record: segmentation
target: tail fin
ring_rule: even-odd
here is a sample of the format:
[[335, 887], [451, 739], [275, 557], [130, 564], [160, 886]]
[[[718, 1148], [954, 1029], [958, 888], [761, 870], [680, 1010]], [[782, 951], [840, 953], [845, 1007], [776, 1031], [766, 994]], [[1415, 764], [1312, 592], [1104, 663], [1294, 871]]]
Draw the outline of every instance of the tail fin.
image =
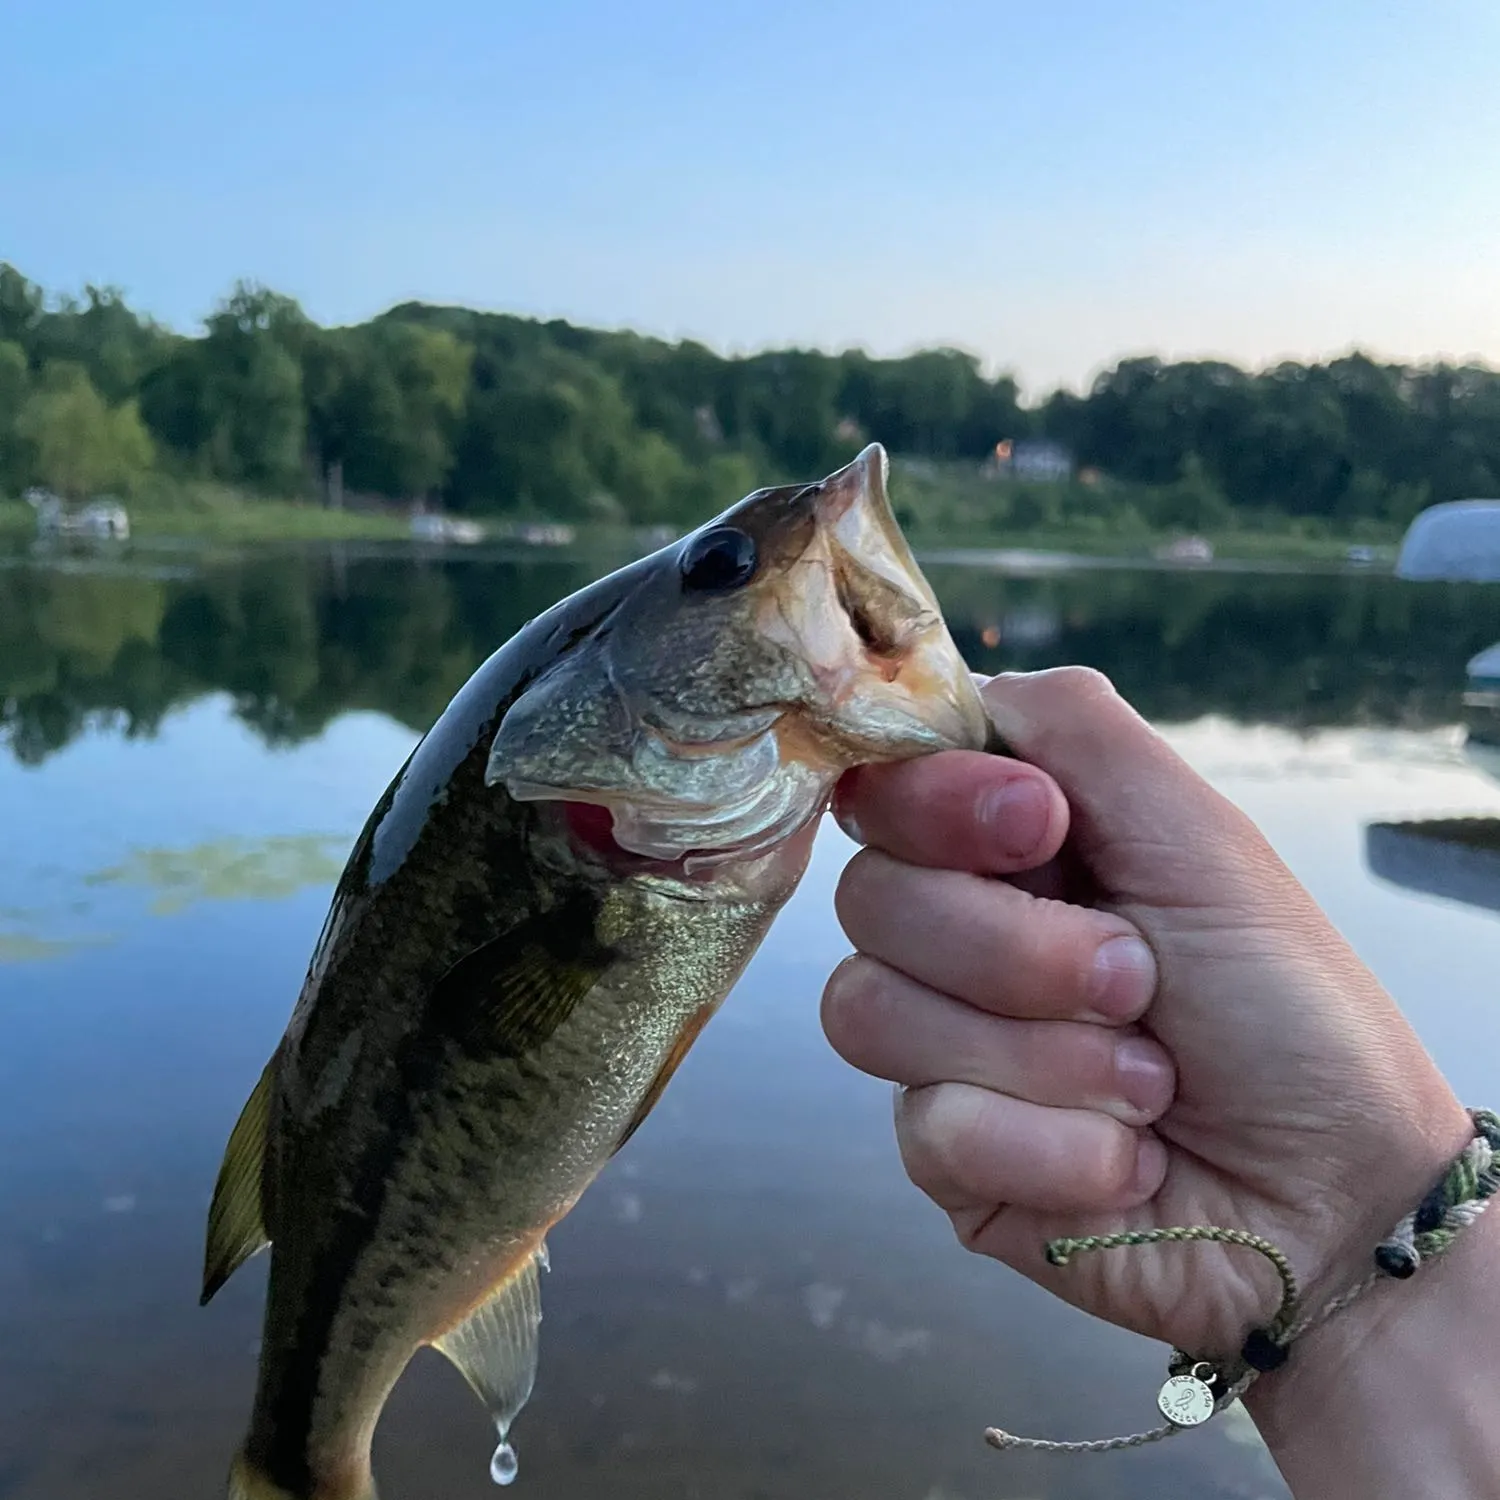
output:
[[282, 1488], [272, 1480], [242, 1452], [236, 1456], [231, 1467], [228, 1484], [228, 1500], [379, 1500], [372, 1481], [368, 1480], [358, 1489], [341, 1488], [336, 1494], [321, 1487], [305, 1491], [292, 1491]]

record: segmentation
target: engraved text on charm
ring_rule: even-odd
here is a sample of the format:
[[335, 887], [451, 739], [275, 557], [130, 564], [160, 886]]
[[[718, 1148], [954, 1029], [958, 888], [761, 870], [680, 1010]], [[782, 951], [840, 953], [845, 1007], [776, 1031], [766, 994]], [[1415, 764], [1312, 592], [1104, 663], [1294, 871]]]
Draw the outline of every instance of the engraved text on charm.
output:
[[1202, 1363], [1194, 1366], [1192, 1373], [1174, 1376], [1168, 1379], [1159, 1392], [1158, 1405], [1162, 1414], [1176, 1426], [1194, 1426], [1203, 1423], [1214, 1414], [1215, 1400], [1211, 1387], [1195, 1372], [1212, 1368]]

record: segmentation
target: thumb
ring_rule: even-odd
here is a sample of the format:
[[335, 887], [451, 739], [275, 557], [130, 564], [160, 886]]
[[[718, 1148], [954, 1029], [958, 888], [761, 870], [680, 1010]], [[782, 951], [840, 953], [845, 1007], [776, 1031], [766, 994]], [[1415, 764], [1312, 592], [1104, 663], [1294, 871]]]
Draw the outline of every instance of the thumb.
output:
[[1195, 772], [1115, 690], [1106, 676], [1088, 668], [1070, 666], [1034, 673], [1001, 674], [981, 684], [981, 697], [1008, 751], [1052, 775], [1070, 803], [1073, 846], [1112, 898], [1158, 905], [1256, 904], [1291, 878], [1250, 820]]

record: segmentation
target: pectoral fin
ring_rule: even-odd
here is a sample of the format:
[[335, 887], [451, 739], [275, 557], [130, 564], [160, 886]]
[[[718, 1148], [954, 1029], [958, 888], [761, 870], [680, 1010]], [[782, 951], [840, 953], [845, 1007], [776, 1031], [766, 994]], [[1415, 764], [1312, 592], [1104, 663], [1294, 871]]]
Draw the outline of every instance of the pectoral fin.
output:
[[435, 1341], [435, 1346], [456, 1366], [483, 1402], [496, 1426], [499, 1442], [492, 1464], [492, 1478], [506, 1484], [515, 1476], [515, 1455], [507, 1440], [509, 1428], [531, 1394], [537, 1366], [539, 1325], [541, 1320], [538, 1272], [546, 1262], [544, 1247], [526, 1255], [519, 1267], [465, 1320]]
[[429, 1019], [436, 1031], [488, 1055], [523, 1056], [546, 1041], [597, 982], [613, 955], [597, 941], [594, 931], [595, 908], [581, 901], [530, 920], [484, 944], [454, 964], [436, 984], [429, 1001]]
[[241, 1264], [270, 1243], [264, 1224], [261, 1185], [274, 1060], [267, 1065], [244, 1106], [228, 1142], [216, 1184], [209, 1215], [201, 1305], [205, 1305]]

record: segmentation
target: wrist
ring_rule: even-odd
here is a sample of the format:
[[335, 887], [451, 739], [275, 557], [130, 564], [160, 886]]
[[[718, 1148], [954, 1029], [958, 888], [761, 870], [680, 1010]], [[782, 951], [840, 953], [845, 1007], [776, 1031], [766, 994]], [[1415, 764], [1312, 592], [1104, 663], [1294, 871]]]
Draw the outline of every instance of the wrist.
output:
[[[1475, 1136], [1475, 1125], [1467, 1111], [1435, 1069], [1426, 1089], [1411, 1088], [1411, 1104], [1401, 1115], [1391, 1110], [1381, 1126], [1377, 1110], [1360, 1132], [1368, 1146], [1364, 1161], [1345, 1162], [1338, 1185], [1317, 1202], [1310, 1215], [1318, 1227], [1309, 1232], [1287, 1224], [1283, 1243], [1291, 1251], [1302, 1281], [1301, 1302], [1304, 1314], [1314, 1314], [1367, 1278], [1375, 1268], [1375, 1251], [1401, 1220], [1416, 1209]], [[1363, 1305], [1378, 1287], [1359, 1299]]]
[[1486, 1214], [1464, 1232], [1450, 1250], [1405, 1281], [1382, 1279], [1352, 1304], [1295, 1342], [1286, 1365], [1252, 1384], [1243, 1401], [1294, 1494], [1332, 1500], [1441, 1495], [1447, 1500], [1494, 1495], [1500, 1486], [1500, 1441], [1485, 1394], [1500, 1376], [1500, 1212]]

